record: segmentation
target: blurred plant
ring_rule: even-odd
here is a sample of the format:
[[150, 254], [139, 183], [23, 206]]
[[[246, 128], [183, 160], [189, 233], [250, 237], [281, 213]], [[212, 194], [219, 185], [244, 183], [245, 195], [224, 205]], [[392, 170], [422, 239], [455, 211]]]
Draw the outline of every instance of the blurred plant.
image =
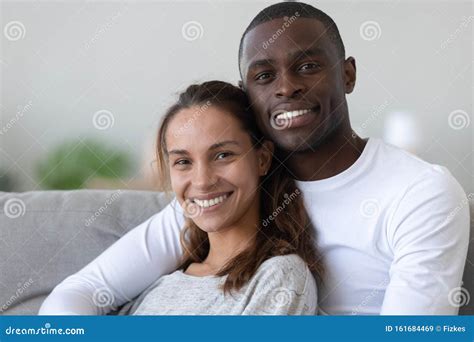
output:
[[85, 187], [87, 182], [96, 177], [112, 179], [120, 179], [127, 176], [131, 169], [132, 163], [129, 155], [122, 151], [117, 149], [104, 146], [104, 144], [95, 140], [83, 140], [67, 142], [62, 144], [55, 149], [40, 162], [37, 167], [37, 173], [40, 180], [40, 187], [47, 189], [77, 189]]
[[10, 174], [6, 173], [6, 171], [4, 170], [0, 170], [0, 191], [3, 191], [8, 192], [13, 190], [14, 184], [13, 180]]

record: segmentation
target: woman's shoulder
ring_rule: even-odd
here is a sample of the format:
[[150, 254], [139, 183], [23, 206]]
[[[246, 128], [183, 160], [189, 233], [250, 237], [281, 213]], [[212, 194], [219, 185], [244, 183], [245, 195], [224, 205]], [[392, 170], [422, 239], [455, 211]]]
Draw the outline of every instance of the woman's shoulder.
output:
[[268, 259], [259, 266], [254, 278], [258, 282], [264, 281], [269, 285], [272, 283], [277, 283], [283, 286], [293, 287], [295, 290], [304, 291], [310, 283], [310, 284], [315, 287], [314, 278], [306, 262], [299, 256], [295, 254], [289, 254], [287, 255], [275, 256]]
[[295, 254], [289, 254], [285, 255], [281, 255], [272, 257], [263, 262], [258, 270], [262, 270], [274, 268], [281, 270], [288, 271], [305, 271], [309, 269], [306, 263], [299, 255]]

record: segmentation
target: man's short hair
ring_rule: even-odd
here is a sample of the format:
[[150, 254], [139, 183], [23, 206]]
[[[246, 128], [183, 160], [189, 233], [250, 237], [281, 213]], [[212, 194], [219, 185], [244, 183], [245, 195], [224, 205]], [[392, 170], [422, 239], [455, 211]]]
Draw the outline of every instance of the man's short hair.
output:
[[326, 34], [335, 45], [341, 59], [345, 59], [345, 48], [337, 26], [330, 16], [322, 11], [308, 4], [297, 2], [281, 2], [267, 7], [258, 13], [247, 27], [242, 36], [240, 41], [238, 58], [239, 68], [243, 52], [243, 42], [247, 33], [257, 26], [266, 22], [276, 19], [295, 16], [305, 18], [311, 18], [320, 21], [324, 26], [326, 30]]

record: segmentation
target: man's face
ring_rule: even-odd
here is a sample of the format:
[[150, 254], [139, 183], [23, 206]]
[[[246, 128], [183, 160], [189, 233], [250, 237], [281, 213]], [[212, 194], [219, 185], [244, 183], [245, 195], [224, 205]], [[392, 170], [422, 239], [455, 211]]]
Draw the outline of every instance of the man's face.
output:
[[273, 140], [278, 147], [286, 151], [304, 151], [317, 148], [339, 125], [347, 116], [345, 94], [352, 91], [355, 80], [355, 61], [351, 58], [344, 62], [339, 54], [335, 44], [327, 37], [323, 24], [312, 18], [298, 18], [290, 24], [285, 25], [285, 20], [281, 18], [272, 20], [257, 26], [247, 34], [244, 40], [241, 66], [243, 86], [250, 98], [259, 126], [269, 139]]

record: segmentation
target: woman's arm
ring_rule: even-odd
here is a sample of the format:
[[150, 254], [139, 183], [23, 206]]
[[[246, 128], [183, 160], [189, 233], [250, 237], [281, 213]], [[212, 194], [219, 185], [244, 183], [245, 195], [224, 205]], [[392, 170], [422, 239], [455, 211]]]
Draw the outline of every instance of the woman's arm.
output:
[[134, 298], [154, 282], [157, 278], [174, 270], [182, 254], [181, 246], [179, 240], [180, 231], [184, 223], [184, 219], [181, 206], [174, 200], [160, 212], [130, 231], [106, 250], [94, 260], [77, 273], [70, 276], [61, 282], [44, 301], [39, 311], [39, 315], [104, 315]]
[[304, 261], [298, 255], [292, 254], [290, 255], [273, 257], [262, 264], [256, 274], [250, 282], [248, 292], [250, 297], [247, 305], [242, 314], [245, 315], [317, 315], [317, 287], [315, 279]]

